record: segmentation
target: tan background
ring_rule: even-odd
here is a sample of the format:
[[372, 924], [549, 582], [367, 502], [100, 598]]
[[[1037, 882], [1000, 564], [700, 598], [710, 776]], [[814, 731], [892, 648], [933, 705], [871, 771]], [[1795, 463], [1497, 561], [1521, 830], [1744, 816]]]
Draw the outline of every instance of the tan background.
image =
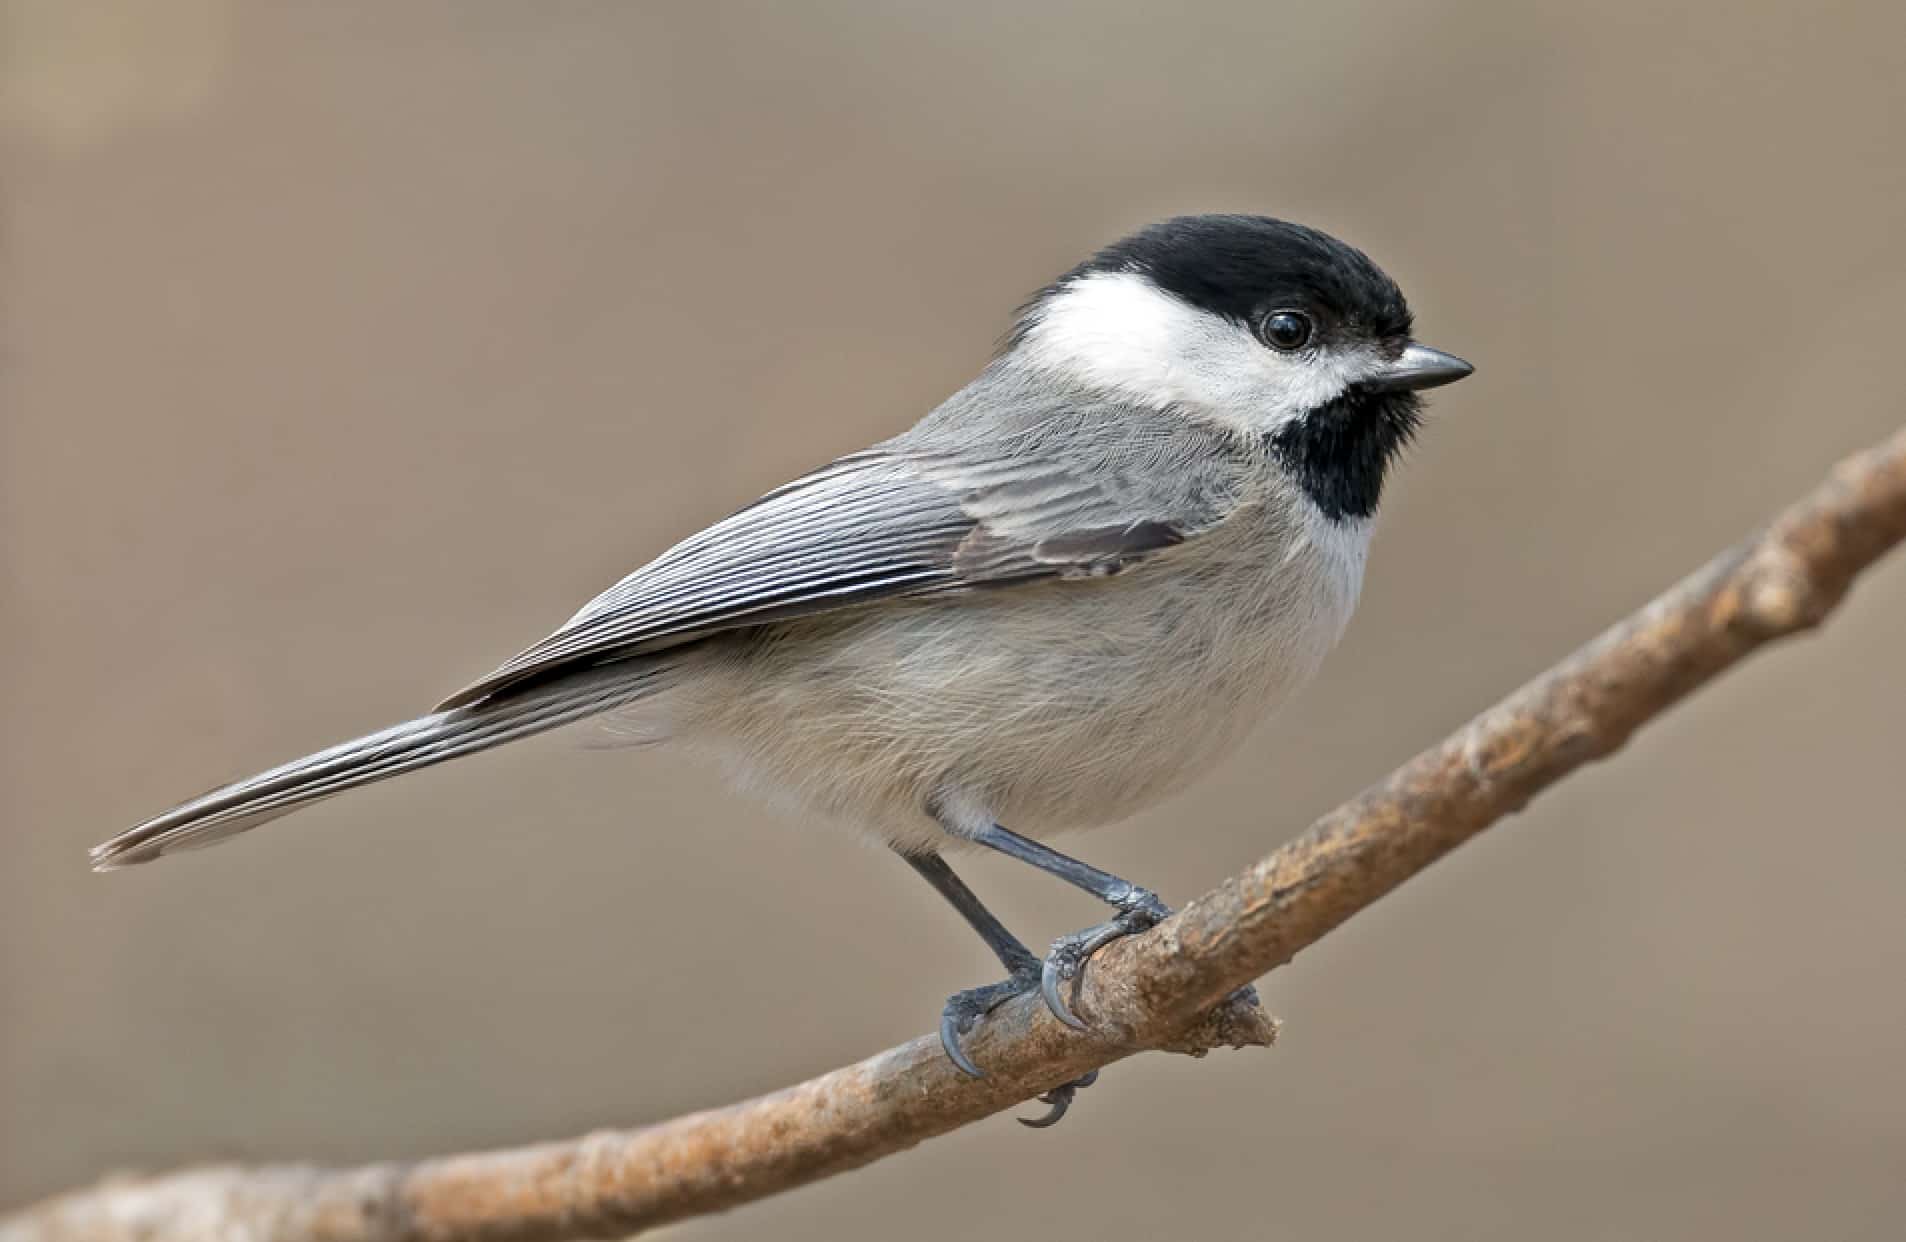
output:
[[[517, 1142], [660, 1118], [778, 1086], [928, 1030], [944, 993], [991, 977], [986, 953], [896, 861], [834, 833], [786, 823], [668, 758], [537, 742], [335, 802], [218, 852], [111, 878], [84, 871], [88, 844], [202, 787], [411, 714], [518, 648], [665, 543], [800, 470], [904, 426], [978, 367], [1018, 298], [1105, 239], [1179, 209], [1259, 209], [1320, 224], [1371, 250], [1411, 292], [1425, 339], [1475, 360], [1478, 376], [1444, 395], [1391, 500], [1362, 613], [1318, 687], [1194, 793], [1075, 848], [1182, 899], [1255, 857], [1740, 534], [1841, 455], [1898, 425], [1906, 231], [1906, 10], [1897, 5], [1145, 4], [12, 3], [4, 34], [3, 655], [0, 713], [0, 1203], [15, 1204], [107, 1169], [222, 1157], [351, 1161]], [[1897, 1237], [1906, 1207], [1906, 840], [1899, 798], [1906, 562], [1877, 574], [1824, 637], [1755, 664], [1313, 950], [1266, 988], [1288, 1031], [1277, 1052], [1122, 1065], [1047, 1135], [995, 1120], [829, 1184], [679, 1230], [682, 1237], [1154, 1238], [1240, 1227], [1246, 1236], [1555, 1239]], [[984, 861], [972, 880], [1034, 940], [1097, 917], [1089, 901]]]

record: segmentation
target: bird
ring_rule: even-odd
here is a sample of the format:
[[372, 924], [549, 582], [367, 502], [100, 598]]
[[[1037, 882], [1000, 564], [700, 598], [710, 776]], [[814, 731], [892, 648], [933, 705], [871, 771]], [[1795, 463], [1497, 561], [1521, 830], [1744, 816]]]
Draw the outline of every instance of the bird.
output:
[[[1471, 375], [1470, 363], [1415, 341], [1412, 314], [1398, 285], [1363, 252], [1315, 228], [1261, 215], [1202, 214], [1159, 220], [1103, 248], [1032, 295], [979, 375], [906, 431], [799, 477], [669, 548], [594, 598], [561, 627], [419, 717], [215, 789], [122, 832], [91, 851], [94, 869], [114, 870], [220, 841], [351, 789], [589, 719], [612, 744], [674, 747], [715, 757], [747, 785], [888, 844], [973, 928], [1007, 972], [1003, 981], [952, 993], [939, 1016], [940, 1043], [960, 1072], [983, 1075], [962, 1040], [1006, 999], [1036, 990], [1060, 1022], [1086, 1029], [1065, 996], [1086, 960], [1107, 942], [1151, 928], [1171, 912], [1154, 892], [1052, 848], [1052, 835], [1118, 822], [1186, 787], [1315, 674], [1355, 609], [1384, 482], [1422, 424], [1422, 391]], [[978, 899], [945, 856], [992, 851], [1098, 897], [1110, 916], [1035, 955]], [[1056, 1123], [1090, 1076], [1041, 1096]]]

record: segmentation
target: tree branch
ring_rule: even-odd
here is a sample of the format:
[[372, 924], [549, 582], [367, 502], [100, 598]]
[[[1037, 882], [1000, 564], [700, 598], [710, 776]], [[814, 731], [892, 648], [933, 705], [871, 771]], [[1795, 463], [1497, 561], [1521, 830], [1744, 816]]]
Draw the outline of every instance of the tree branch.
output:
[[998, 1009], [966, 1045], [990, 1076], [976, 1081], [956, 1073], [929, 1036], [772, 1095], [641, 1129], [511, 1150], [336, 1171], [307, 1168], [207, 1168], [148, 1180], [118, 1180], [49, 1201], [0, 1226], [0, 1242], [222, 1237], [339, 1242], [535, 1242], [618, 1235], [738, 1205], [863, 1165], [1014, 1105], [1095, 1068], [1152, 1047], [1191, 1051], [1271, 1042], [1275, 1024], [1255, 1011], [1214, 1003], [1284, 962], [1379, 897], [1578, 767], [1617, 750], [1638, 727], [1763, 644], [1821, 623], [1859, 573], [1906, 536], [1906, 431], [1839, 466], [1826, 482], [1759, 532], [1313, 826], [1304, 835], [1202, 897], [1149, 933], [1114, 943], [1097, 956], [1082, 978], [1075, 1007], [1094, 1027], [1088, 1036], [1066, 1030], [1031, 996]]

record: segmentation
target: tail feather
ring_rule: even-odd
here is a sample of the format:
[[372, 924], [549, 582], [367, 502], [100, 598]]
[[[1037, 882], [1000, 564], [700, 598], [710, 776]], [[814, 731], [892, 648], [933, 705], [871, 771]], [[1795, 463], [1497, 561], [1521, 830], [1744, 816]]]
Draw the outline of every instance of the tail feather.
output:
[[627, 663], [589, 672], [497, 699], [437, 712], [328, 749], [209, 792], [127, 830], [90, 851], [94, 871], [116, 870], [185, 850], [203, 848], [283, 816], [300, 807], [361, 786], [562, 726], [629, 704], [656, 691], [660, 668]]

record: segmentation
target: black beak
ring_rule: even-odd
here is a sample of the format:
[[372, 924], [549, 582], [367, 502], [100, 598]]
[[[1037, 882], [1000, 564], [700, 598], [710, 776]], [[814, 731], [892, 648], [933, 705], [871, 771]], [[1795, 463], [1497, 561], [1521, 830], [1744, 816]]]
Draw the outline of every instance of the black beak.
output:
[[1360, 381], [1364, 388], [1382, 391], [1415, 391], [1437, 387], [1461, 380], [1473, 372], [1473, 366], [1460, 358], [1417, 343], [1411, 343], [1391, 362], [1386, 370]]

